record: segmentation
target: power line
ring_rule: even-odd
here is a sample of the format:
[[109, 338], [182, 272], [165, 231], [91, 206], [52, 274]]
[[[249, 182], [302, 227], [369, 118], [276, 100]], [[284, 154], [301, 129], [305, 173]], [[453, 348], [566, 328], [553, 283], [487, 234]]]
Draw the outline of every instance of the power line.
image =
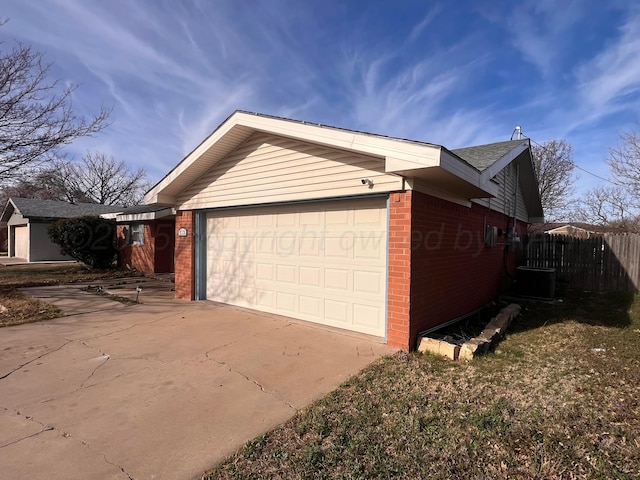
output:
[[[571, 159], [572, 166], [592, 176], [609, 183], [616, 186], [621, 186], [621, 185], [611, 180], [598, 175], [589, 171], [578, 165]], [[544, 150], [550, 153], [554, 153], [543, 145], [539, 143], [527, 136], [531, 142], [532, 142]]]

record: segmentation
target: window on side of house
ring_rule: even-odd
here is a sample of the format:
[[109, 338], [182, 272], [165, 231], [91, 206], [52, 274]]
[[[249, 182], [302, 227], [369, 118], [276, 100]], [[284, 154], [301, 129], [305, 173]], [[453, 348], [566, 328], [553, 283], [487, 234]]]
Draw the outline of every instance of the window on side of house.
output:
[[132, 223], [127, 226], [126, 231], [126, 243], [130, 245], [144, 245], [144, 223]]

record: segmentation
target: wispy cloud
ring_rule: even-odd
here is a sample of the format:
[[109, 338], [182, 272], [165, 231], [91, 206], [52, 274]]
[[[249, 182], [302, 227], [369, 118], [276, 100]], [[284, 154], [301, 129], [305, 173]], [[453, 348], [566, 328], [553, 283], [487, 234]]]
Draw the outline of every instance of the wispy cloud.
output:
[[621, 106], [619, 102], [626, 102], [633, 99], [636, 105], [639, 99], [637, 94], [635, 99], [629, 98], [640, 92], [640, 13], [629, 17], [627, 21], [621, 26], [619, 38], [611, 45], [586, 64], [580, 67], [577, 72], [577, 79], [582, 99], [588, 103], [589, 107], [595, 110], [596, 115], [604, 115], [611, 109], [615, 109]]
[[544, 77], [557, 74], [555, 67], [564, 50], [562, 46], [569, 41], [566, 37], [571, 34], [571, 29], [586, 12], [581, 6], [579, 0], [568, 0], [563, 2], [561, 7], [556, 0], [528, 0], [517, 4], [504, 23], [510, 32], [514, 47], [518, 49], [526, 60], [535, 66]]
[[450, 148], [507, 139], [517, 123], [539, 141], [563, 136], [574, 142], [577, 159], [595, 163], [625, 121], [638, 113], [640, 81], [640, 13], [628, 10], [620, 21], [620, 8], [569, 0], [559, 7], [556, 0], [527, 0], [479, 5], [471, 0], [430, 2], [428, 8], [415, 4], [401, 8], [373, 0], [365, 7], [357, 2], [298, 2], [291, 0], [240, 2], [233, 0], [177, 2], [150, 0], [131, 2], [87, 2], [83, 0], [3, 0], [3, 15], [12, 19], [0, 32], [32, 44], [55, 62], [52, 74], [64, 81], [82, 84], [73, 97], [78, 113], [88, 116], [103, 104], [113, 105], [112, 125], [99, 136], [78, 141], [70, 147], [71, 153], [81, 154], [88, 149], [99, 149], [147, 168], [154, 180], [162, 176], [234, 110], [238, 108], [442, 144]]
[[443, 9], [438, 5], [436, 5], [430, 9], [420, 22], [419, 22], [413, 27], [409, 36], [409, 41], [415, 41], [423, 32], [436, 18], [440, 13]]

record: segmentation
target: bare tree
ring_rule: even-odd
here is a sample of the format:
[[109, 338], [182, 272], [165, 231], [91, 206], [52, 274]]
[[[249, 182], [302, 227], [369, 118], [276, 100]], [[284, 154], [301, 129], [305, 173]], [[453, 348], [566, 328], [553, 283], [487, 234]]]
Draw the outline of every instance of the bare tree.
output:
[[143, 168], [131, 171], [123, 161], [116, 161], [113, 157], [100, 152], [88, 152], [83, 158], [81, 162], [74, 162], [66, 159], [58, 160], [55, 167], [58, 177], [58, 181], [62, 183], [66, 199], [71, 202], [87, 202], [116, 205], [129, 206], [141, 203], [144, 193], [148, 187], [146, 180], [146, 173]]
[[621, 136], [621, 141], [617, 147], [610, 148], [610, 154], [607, 163], [611, 169], [615, 183], [627, 191], [628, 195], [633, 207], [640, 208], [640, 122], [636, 131], [625, 132]]
[[640, 233], [640, 123], [637, 130], [623, 133], [618, 146], [610, 148], [610, 154], [606, 161], [610, 168], [612, 175], [611, 186], [603, 187], [597, 187], [587, 192], [578, 209], [578, 215], [580, 219], [588, 222], [606, 226], [619, 231]]
[[576, 211], [576, 218], [587, 223], [609, 227], [614, 231], [640, 233], [640, 218], [638, 209], [633, 207], [633, 201], [627, 189], [619, 186], [610, 186], [606, 187], [597, 187], [587, 192]]
[[59, 176], [55, 170], [47, 168], [47, 169], [28, 171], [17, 181], [8, 186], [3, 187], [0, 193], [0, 205], [4, 205], [10, 197], [15, 197], [30, 198], [48, 200], [66, 200], [67, 197], [63, 185], [61, 184]]
[[574, 201], [572, 197], [575, 179], [573, 172], [575, 167], [572, 157], [573, 147], [564, 140], [551, 140], [540, 145], [532, 145], [532, 152], [534, 168], [538, 180], [539, 190], [545, 217], [548, 221], [561, 220], [568, 215]]
[[74, 85], [61, 89], [56, 81], [48, 80], [51, 64], [44, 63], [42, 54], [18, 42], [12, 50], [4, 50], [4, 44], [0, 42], [0, 182], [13, 179], [17, 172], [45, 160], [62, 146], [70, 143], [77, 138], [93, 134], [106, 127], [110, 111], [103, 107], [97, 115], [90, 119], [78, 117], [73, 113], [71, 95], [78, 86]]

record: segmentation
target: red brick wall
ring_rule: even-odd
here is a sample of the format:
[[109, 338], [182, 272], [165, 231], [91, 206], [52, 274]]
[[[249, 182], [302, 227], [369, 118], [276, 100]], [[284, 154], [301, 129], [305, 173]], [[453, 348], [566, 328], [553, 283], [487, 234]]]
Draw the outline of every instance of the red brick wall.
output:
[[[175, 296], [180, 299], [191, 300], [195, 300], [195, 237], [193, 236], [195, 224], [195, 216], [194, 211], [179, 211], [176, 213], [175, 226]], [[176, 235], [180, 228], [186, 228], [188, 233], [186, 237], [180, 237]]]
[[411, 206], [412, 192], [390, 193], [389, 206], [389, 221], [388, 292], [387, 330], [387, 344], [391, 346], [406, 350], [410, 350], [409, 322], [410, 318], [411, 270], [411, 228], [412, 210]]
[[129, 228], [129, 224], [121, 224], [117, 226], [117, 241], [119, 250], [118, 263], [119, 268], [125, 268], [128, 266], [144, 273], [154, 273], [154, 261], [155, 249], [152, 237], [151, 226], [145, 223], [144, 230], [144, 245], [128, 245], [126, 242], [125, 228]]
[[[469, 208], [414, 191], [411, 204], [411, 218], [412, 222], [410, 315], [409, 348], [414, 348], [418, 332], [467, 314], [489, 302], [508, 287], [511, 281], [504, 268], [504, 256], [505, 236], [498, 237], [496, 247], [484, 246], [485, 225], [495, 226], [506, 232], [509, 217], [475, 204]], [[515, 273], [515, 253], [507, 253], [507, 271], [512, 275]], [[526, 233], [526, 224], [518, 222], [520, 236]]]
[[124, 229], [128, 228], [128, 224], [117, 225], [117, 240], [119, 251], [118, 264], [120, 268], [124, 268], [128, 265], [143, 273], [164, 273], [173, 271], [174, 221], [169, 219], [146, 222], [144, 226], [144, 245], [127, 245]]

